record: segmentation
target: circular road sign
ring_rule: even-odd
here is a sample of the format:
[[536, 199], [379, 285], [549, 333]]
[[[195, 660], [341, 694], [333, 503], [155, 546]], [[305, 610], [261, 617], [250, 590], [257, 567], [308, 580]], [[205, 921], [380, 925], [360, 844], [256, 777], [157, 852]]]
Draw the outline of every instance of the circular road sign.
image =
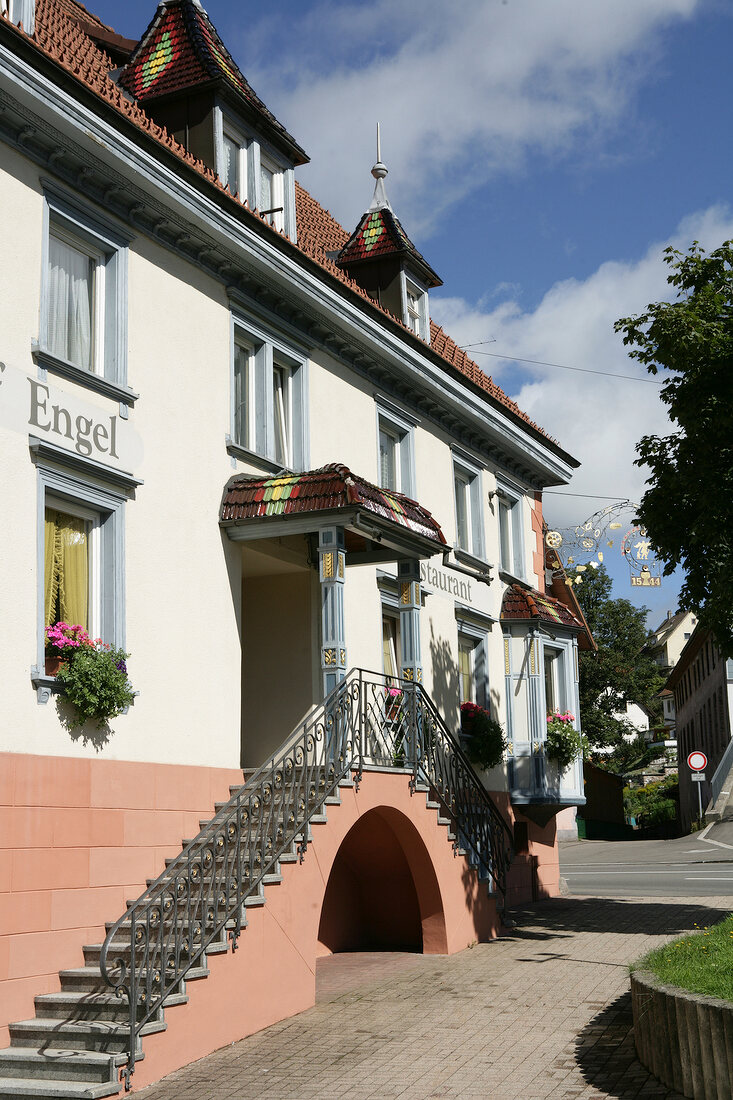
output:
[[703, 771], [707, 766], [708, 761], [706, 755], [697, 749], [688, 755], [687, 761], [689, 768], [693, 771]]

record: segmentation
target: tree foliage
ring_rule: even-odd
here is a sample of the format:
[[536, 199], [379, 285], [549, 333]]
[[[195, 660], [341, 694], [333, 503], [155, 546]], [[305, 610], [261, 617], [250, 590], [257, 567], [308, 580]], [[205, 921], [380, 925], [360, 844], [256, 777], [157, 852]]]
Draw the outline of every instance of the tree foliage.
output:
[[668, 574], [681, 565], [686, 575], [680, 594], [680, 608], [695, 612], [701, 623], [711, 628], [725, 654], [733, 657], [733, 242], [729, 241], [708, 254], [695, 242], [685, 254], [668, 247], [664, 258], [669, 267], [668, 282], [677, 292], [676, 301], [652, 303], [638, 316], [619, 319], [614, 328], [624, 334], [624, 343], [632, 348], [629, 355], [645, 365], [652, 375], [663, 369], [671, 372], [660, 389], [675, 430], [668, 436], [645, 435], [637, 446], [637, 466], [647, 465], [652, 472], [639, 509], [639, 519], [647, 530]]
[[574, 589], [598, 648], [598, 653], [584, 652], [580, 658], [580, 717], [583, 731], [592, 747], [616, 746], [623, 743], [623, 735], [636, 732], [629, 722], [614, 715], [624, 711], [627, 703], [637, 703], [655, 712], [658, 708], [656, 696], [665, 682], [655, 663], [641, 651], [647, 637], [645, 622], [648, 609], [635, 607], [630, 601], [623, 598], [611, 599], [612, 581], [603, 565], [596, 570], [590, 568], [582, 573], [569, 573], [575, 583]]

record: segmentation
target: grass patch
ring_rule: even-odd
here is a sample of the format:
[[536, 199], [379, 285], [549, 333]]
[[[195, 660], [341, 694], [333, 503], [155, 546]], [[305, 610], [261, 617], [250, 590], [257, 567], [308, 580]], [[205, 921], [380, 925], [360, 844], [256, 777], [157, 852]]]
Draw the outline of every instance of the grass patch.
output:
[[632, 966], [632, 970], [648, 970], [655, 974], [663, 983], [696, 993], [733, 1001], [733, 913], [719, 924], [702, 929], [698, 932], [671, 942], [653, 951]]

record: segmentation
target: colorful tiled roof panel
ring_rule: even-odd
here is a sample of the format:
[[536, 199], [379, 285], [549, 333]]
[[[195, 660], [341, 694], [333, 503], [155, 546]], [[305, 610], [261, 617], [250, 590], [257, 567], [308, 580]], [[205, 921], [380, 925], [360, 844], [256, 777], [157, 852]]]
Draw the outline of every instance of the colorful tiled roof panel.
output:
[[119, 78], [119, 83], [140, 101], [190, 89], [214, 81], [221, 81], [241, 96], [302, 155], [296, 159], [299, 164], [308, 159], [303, 151], [255, 93], [239, 69], [205, 12], [190, 0], [182, 0], [174, 5], [159, 10]]
[[337, 260], [338, 265], [346, 267], [352, 264], [386, 255], [409, 255], [416, 261], [427, 276], [428, 286], [439, 286], [443, 283], [408, 238], [399, 221], [387, 207], [365, 213], [357, 228], [342, 250]]
[[330, 464], [317, 470], [301, 474], [284, 474], [265, 478], [237, 477], [228, 483], [221, 510], [221, 520], [239, 522], [357, 507], [424, 538], [445, 546], [446, 542], [438, 522], [420, 504], [401, 494], [383, 489], [354, 474], [343, 464]]
[[563, 604], [558, 600], [540, 593], [535, 590], [527, 590], [516, 584], [507, 588], [503, 596], [501, 614], [502, 621], [519, 621], [538, 620], [553, 624], [572, 627], [576, 629], [584, 629], [582, 622]]

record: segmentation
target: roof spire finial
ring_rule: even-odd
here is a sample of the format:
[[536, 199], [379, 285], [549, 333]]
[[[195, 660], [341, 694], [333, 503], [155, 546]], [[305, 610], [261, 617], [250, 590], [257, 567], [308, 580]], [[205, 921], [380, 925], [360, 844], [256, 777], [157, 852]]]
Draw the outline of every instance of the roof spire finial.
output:
[[381, 135], [380, 124], [377, 122], [377, 158], [376, 162], [371, 170], [372, 175], [376, 181], [374, 193], [369, 210], [372, 211], [384, 208], [391, 209], [389, 201], [386, 195], [384, 180], [388, 173], [387, 168], [381, 159]]

